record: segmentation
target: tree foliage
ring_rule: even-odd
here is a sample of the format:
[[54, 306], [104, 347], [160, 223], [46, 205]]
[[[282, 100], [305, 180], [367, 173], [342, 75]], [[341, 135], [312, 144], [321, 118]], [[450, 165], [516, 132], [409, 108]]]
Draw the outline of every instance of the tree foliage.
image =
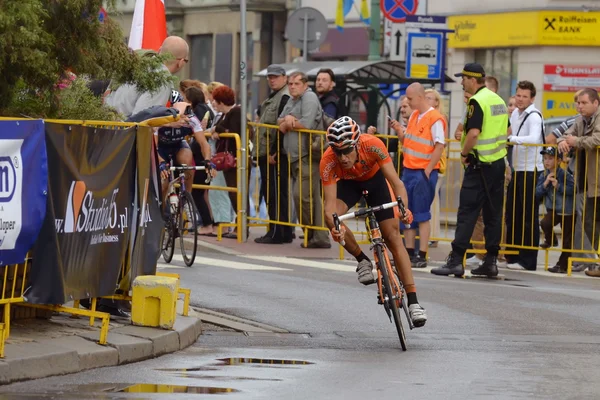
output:
[[[0, 0], [0, 70], [3, 75], [0, 80], [0, 115], [44, 117], [82, 118], [78, 115], [65, 115], [65, 102], [77, 102], [80, 95], [84, 102], [90, 100], [91, 91], [86, 92], [86, 87], [77, 81], [82, 77], [100, 79], [110, 79], [114, 82], [136, 84], [140, 90], [155, 90], [173, 79], [168, 74], [158, 68], [166, 57], [142, 57], [128, 48], [121, 30], [117, 23], [108, 17], [102, 23], [98, 17], [103, 1], [99, 0]], [[67, 89], [61, 89], [58, 84], [68, 70], [80, 77]], [[111, 110], [94, 110], [95, 115], [114, 115]], [[113, 13], [115, 0], [109, 0], [109, 14]], [[80, 107], [72, 105], [70, 109], [82, 111]], [[101, 102], [96, 102], [96, 106], [102, 108]]]

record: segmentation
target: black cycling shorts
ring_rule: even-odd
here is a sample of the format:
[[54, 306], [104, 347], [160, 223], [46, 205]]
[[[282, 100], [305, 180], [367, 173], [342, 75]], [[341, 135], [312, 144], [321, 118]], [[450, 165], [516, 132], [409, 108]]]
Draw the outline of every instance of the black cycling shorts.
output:
[[176, 156], [179, 151], [185, 149], [190, 149], [189, 144], [184, 140], [179, 141], [173, 144], [163, 144], [159, 142], [157, 147], [157, 151], [160, 156], [168, 163], [172, 159], [174, 164], [176, 161]]
[[[363, 190], [368, 190], [367, 200], [367, 204], [372, 207], [387, 203], [393, 201], [392, 190], [380, 169], [373, 177], [365, 181], [347, 180], [339, 180], [337, 183], [337, 198], [342, 201], [350, 208], [356, 205], [359, 201], [362, 195]], [[381, 222], [388, 219], [392, 219], [397, 217], [397, 208], [389, 208], [375, 213], [377, 221]]]

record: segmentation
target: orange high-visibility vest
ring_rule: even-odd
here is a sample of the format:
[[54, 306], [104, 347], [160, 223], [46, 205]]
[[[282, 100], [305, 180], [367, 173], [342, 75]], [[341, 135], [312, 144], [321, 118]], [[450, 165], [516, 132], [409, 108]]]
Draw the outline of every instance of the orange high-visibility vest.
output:
[[[444, 127], [444, 131], [446, 131], [446, 123], [445, 119], [439, 111], [432, 109], [423, 115], [420, 121], [418, 121], [419, 111], [414, 111], [410, 116], [403, 143], [403, 165], [408, 168], [413, 169], [424, 169], [429, 165], [435, 145], [431, 128], [438, 120], [441, 120]], [[439, 161], [434, 168], [435, 170], [440, 168]]]

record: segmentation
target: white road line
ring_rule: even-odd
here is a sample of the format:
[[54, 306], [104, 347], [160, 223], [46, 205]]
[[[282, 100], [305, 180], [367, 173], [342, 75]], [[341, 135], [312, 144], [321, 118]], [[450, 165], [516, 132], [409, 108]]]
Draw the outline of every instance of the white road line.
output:
[[[191, 267], [206, 265], [214, 267], [218, 267], [235, 269], [244, 270], [253, 270], [276, 271], [290, 271], [290, 269], [277, 267], [267, 266], [249, 263], [226, 260], [207, 257], [203, 255], [197, 255], [194, 265]], [[183, 258], [181, 255], [175, 254], [173, 259], [178, 261], [183, 262]]]
[[276, 256], [264, 256], [244, 255], [239, 258], [246, 258], [261, 261], [306, 267], [338, 271], [347, 272], [355, 272], [356, 267], [350, 263], [341, 265], [340, 260], [322, 261], [317, 261], [297, 258]]

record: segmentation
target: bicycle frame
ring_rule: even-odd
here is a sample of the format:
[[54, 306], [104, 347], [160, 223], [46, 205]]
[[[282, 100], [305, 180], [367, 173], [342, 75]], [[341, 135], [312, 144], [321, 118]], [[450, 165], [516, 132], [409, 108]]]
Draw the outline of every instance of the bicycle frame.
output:
[[[339, 216], [336, 214], [333, 215], [334, 225], [338, 231], [342, 221], [363, 216], [365, 216], [365, 224], [368, 234], [369, 240], [372, 244], [370, 248], [374, 253], [378, 273], [377, 276], [377, 285], [379, 297], [379, 303], [386, 305], [386, 300], [396, 301], [397, 308], [402, 308], [402, 303], [404, 296], [404, 287], [398, 276], [392, 268], [388, 253], [387, 247], [383, 238], [375, 213], [382, 210], [398, 207], [403, 216], [407, 214], [402, 200], [398, 197], [397, 201], [386, 203], [378, 206], [365, 208]], [[390, 283], [391, 289], [393, 293], [387, 294], [384, 291], [381, 268], [386, 268]], [[412, 331], [414, 327], [411, 320], [407, 318], [409, 322], [409, 326]], [[378, 254], [382, 255], [384, 259], [380, 261]], [[340, 241], [343, 247], [346, 244], [342, 241]], [[362, 194], [366, 196], [367, 192]]]

